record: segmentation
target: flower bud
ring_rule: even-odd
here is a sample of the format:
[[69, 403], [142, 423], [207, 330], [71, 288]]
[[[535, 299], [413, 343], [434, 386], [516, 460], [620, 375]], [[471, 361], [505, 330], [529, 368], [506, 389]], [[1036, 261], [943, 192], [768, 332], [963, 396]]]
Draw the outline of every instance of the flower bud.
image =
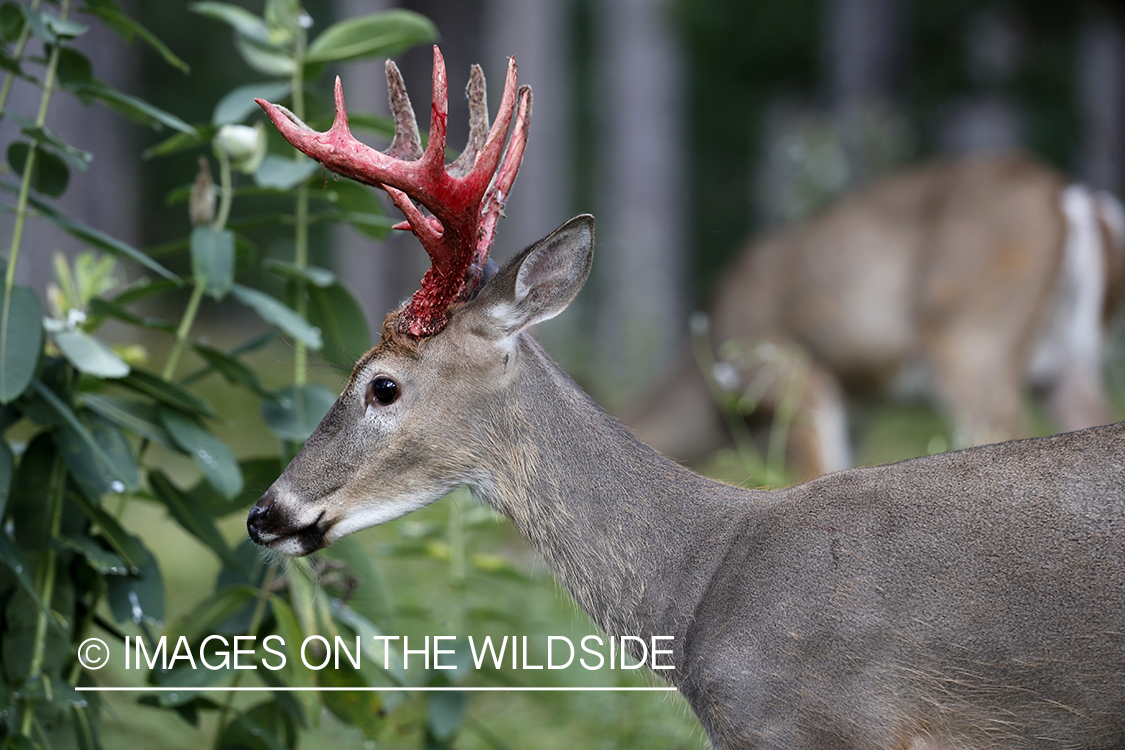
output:
[[264, 123], [258, 123], [255, 127], [228, 124], [221, 127], [213, 142], [215, 150], [228, 158], [234, 168], [245, 174], [252, 174], [257, 170], [265, 156], [267, 147], [266, 133]]
[[216, 193], [207, 159], [201, 156], [199, 160], [199, 170], [191, 191], [189, 202], [189, 215], [192, 226], [198, 226], [209, 224], [214, 218]]

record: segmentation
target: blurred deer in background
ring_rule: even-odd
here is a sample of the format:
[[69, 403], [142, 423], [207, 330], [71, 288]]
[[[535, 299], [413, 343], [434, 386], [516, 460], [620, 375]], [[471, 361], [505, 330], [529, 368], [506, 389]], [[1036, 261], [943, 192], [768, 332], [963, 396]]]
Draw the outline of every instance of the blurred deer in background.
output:
[[804, 477], [851, 466], [844, 394], [865, 392], [925, 394], [949, 420], [957, 446], [981, 444], [1026, 435], [1022, 402], [1029, 389], [1039, 391], [1057, 428], [1072, 430], [1109, 422], [1101, 369], [1106, 326], [1121, 300], [1125, 275], [1125, 216], [1116, 198], [1080, 185], [1067, 185], [1062, 176], [1024, 155], [1011, 154], [932, 164], [883, 180], [844, 199], [813, 220], [774, 232], [748, 246], [723, 277], [710, 313], [710, 340], [713, 346], [736, 340], [744, 349], [789, 347], [803, 354], [793, 367], [753, 356], [703, 372], [694, 357], [685, 357], [662, 389], [624, 421], [646, 442], [682, 461], [698, 461], [728, 442], [730, 434], [714, 394], [757, 388], [757, 408], [769, 415], [789, 393], [796, 407], [789, 454]]
[[[307, 555], [352, 532], [397, 518], [465, 484], [526, 536], [593, 619], [612, 636], [671, 637], [671, 670], [661, 673], [685, 695], [716, 747], [727, 749], [1122, 748], [1125, 738], [1125, 427], [1102, 428], [845, 472], [777, 492], [746, 490], [696, 476], [637, 440], [565, 375], [525, 331], [565, 310], [585, 282], [592, 263], [594, 218], [580, 215], [518, 254], [483, 284], [478, 275], [518, 165], [528, 124], [531, 92], [517, 91], [511, 64], [497, 123], [485, 138], [484, 89], [470, 87], [473, 129], [468, 156], [444, 166], [446, 99], [444, 66], [435, 49], [434, 96], [429, 144], [423, 152], [398, 73], [388, 68], [397, 132], [389, 157], [353, 140], [338, 85], [335, 122], [329, 133], [314, 133], [273, 104], [261, 103], [286, 139], [329, 169], [387, 189], [434, 262], [409, 304], [386, 317], [380, 343], [360, 359], [340, 397], [290, 465], [251, 510], [246, 524], [253, 541], [288, 555]], [[499, 156], [510, 122], [515, 133], [503, 159]]]

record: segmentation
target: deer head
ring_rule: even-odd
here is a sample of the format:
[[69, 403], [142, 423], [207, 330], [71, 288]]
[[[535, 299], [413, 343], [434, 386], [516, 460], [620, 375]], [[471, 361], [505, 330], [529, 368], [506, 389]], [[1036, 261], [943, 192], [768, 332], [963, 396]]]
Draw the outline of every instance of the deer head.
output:
[[[527, 136], [531, 89], [516, 89], [516, 67], [511, 61], [497, 121], [489, 131], [483, 74], [474, 66], [468, 87], [471, 131], [467, 148], [451, 166], [444, 163], [447, 102], [444, 62], [435, 46], [430, 140], [422, 149], [413, 111], [396, 67], [388, 61], [387, 74], [396, 134], [386, 154], [361, 144], [349, 134], [340, 82], [336, 82], [336, 117], [326, 133], [312, 132], [283, 107], [258, 101], [285, 137], [295, 146], [335, 172], [386, 190], [407, 218], [399, 227], [413, 230], [433, 262], [409, 304], [386, 318], [380, 343], [358, 362], [343, 393], [290, 465], [249, 514], [248, 529], [253, 540], [287, 554], [308, 554], [355, 530], [393, 519], [443, 496], [458, 486], [488, 484], [506, 472], [489, 469], [489, 448], [498, 442], [486, 416], [511, 408], [502, 393], [517, 380], [524, 328], [560, 313], [579, 291], [589, 271], [593, 242], [593, 217], [579, 216], [517, 256], [481, 288], [481, 275], [503, 206], [516, 175]], [[514, 115], [513, 133], [505, 155], [500, 157]]]

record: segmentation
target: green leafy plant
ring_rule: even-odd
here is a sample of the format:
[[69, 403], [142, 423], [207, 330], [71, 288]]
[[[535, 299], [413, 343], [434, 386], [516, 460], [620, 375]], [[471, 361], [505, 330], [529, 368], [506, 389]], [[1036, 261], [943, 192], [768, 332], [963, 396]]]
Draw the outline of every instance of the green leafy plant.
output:
[[[7, 76], [0, 92], [0, 112], [22, 132], [6, 153], [9, 169], [0, 179], [13, 219], [0, 306], [0, 603], [0, 739], [5, 747], [100, 746], [98, 699], [78, 690], [95, 680], [78, 659], [77, 646], [93, 633], [119, 642], [133, 636], [153, 649], [160, 635], [199, 642], [204, 635], [278, 633], [299, 642], [308, 633], [378, 633], [367, 614], [331, 596], [315, 596], [312, 565], [302, 560], [285, 576], [246, 545], [230, 546], [216, 521], [251, 504], [331, 404], [331, 392], [306, 382], [307, 352], [325, 346], [342, 357], [361, 353], [371, 342], [366, 327], [338, 322], [338, 312], [359, 310], [353, 298], [328, 270], [308, 265], [308, 227], [322, 221], [350, 221], [368, 232], [383, 233], [389, 224], [372, 198], [364, 204], [363, 193], [319, 195], [315, 209], [306, 184], [320, 171], [310, 161], [266, 153], [263, 129], [239, 125], [252, 111], [252, 93], [291, 98], [293, 110], [302, 111], [306, 84], [329, 62], [391, 54], [434, 34], [423, 18], [399, 12], [338, 23], [307, 44], [308, 18], [296, 3], [269, 1], [263, 18], [223, 3], [198, 3], [194, 10], [232, 25], [238, 49], [253, 68], [281, 78], [220, 98], [213, 121], [198, 127], [95, 79], [90, 61], [69, 45], [89, 28], [73, 20], [70, 0], [49, 7], [37, 1], [0, 4], [1, 65]], [[59, 93], [99, 102], [148, 127], [175, 131], [148, 155], [202, 147], [211, 150], [220, 170], [217, 186], [205, 160], [194, 186], [183, 191], [194, 225], [186, 239], [160, 249], [159, 259], [63, 213], [53, 203], [92, 158], [47, 129], [51, 98]], [[234, 670], [182, 671], [155, 668], [150, 682], [196, 689], [141, 698], [196, 722], [203, 710], [216, 713], [215, 747], [294, 747], [301, 728], [317, 723], [323, 699], [318, 694], [280, 694], [248, 707], [216, 703], [199, 691], [210, 685], [240, 681]], [[223, 563], [215, 592], [180, 622], [166, 624], [164, 580], [150, 545], [122, 522], [122, 509], [135, 500], [158, 504]], [[268, 333], [225, 351], [192, 337], [199, 311], [230, 296], [254, 311], [274, 330], [292, 338], [297, 355], [292, 386], [265, 387], [245, 357], [277, 334]], [[214, 373], [261, 401], [264, 417], [279, 439], [278, 453], [240, 461], [214, 431], [218, 416], [196, 385]], [[70, 263], [60, 257], [46, 304], [34, 290], [14, 283], [27, 220], [48, 221], [92, 247]], [[238, 258], [254, 245], [248, 230], [272, 221], [294, 226], [296, 258], [265, 264], [290, 287], [288, 301], [239, 282]], [[110, 0], [85, 0], [82, 19], [103, 23], [126, 39], [141, 38], [169, 64], [187, 72], [186, 64]], [[312, 686], [320, 679], [344, 680], [350, 685], [391, 684], [402, 678], [391, 671], [325, 676], [291, 664], [279, 672], [257, 671], [268, 684]], [[137, 346], [114, 346], [100, 337], [108, 320], [169, 338], [164, 364], [153, 370]], [[375, 693], [347, 700], [324, 699], [323, 705], [373, 738], [382, 703]], [[273, 216], [239, 217], [233, 212], [239, 174], [252, 175], [255, 190], [292, 205]], [[201, 478], [187, 489], [152, 460], [154, 447], [191, 457]], [[191, 292], [178, 322], [153, 317], [139, 304], [186, 289]], [[7, 107], [13, 81], [19, 77], [42, 91], [33, 117]], [[191, 277], [184, 279], [161, 261], [180, 252], [190, 258]], [[371, 566], [343, 544], [337, 554], [362, 571]], [[127, 263], [143, 275], [130, 283], [120, 283], [117, 263]]]

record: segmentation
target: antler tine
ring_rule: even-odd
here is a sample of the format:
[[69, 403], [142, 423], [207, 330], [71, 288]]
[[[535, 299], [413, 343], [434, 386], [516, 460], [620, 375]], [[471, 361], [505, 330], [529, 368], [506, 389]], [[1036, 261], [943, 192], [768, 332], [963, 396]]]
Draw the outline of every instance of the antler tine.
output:
[[483, 203], [482, 210], [481, 229], [474, 259], [473, 271], [478, 273], [483, 270], [487, 256], [493, 242], [498, 221], [504, 214], [504, 207], [519, 170], [528, 135], [532, 108], [532, 91], [530, 86], [521, 86], [518, 93], [518, 109], [510, 141], [500, 167]]
[[463, 177], [472, 169], [478, 154], [486, 139], [489, 129], [489, 116], [487, 106], [487, 97], [485, 77], [480, 66], [476, 64], [471, 66], [470, 78], [465, 90], [469, 108], [469, 136], [465, 148], [453, 164], [449, 165], [448, 172], [455, 177]]
[[496, 118], [475, 161], [473, 168], [465, 177], [466, 186], [471, 190], [478, 191], [483, 195], [494, 175], [500, 162], [513, 114], [515, 110], [517, 87], [517, 71], [514, 58], [509, 58], [508, 66], [504, 89]]
[[[282, 134], [293, 145], [336, 173], [386, 190], [407, 221], [395, 227], [412, 229], [433, 262], [418, 290], [397, 317], [397, 330], [415, 338], [438, 333], [447, 322], [446, 309], [455, 301], [467, 299], [476, 288], [503, 206], [516, 174], [526, 140], [530, 110], [530, 89], [517, 89], [515, 61], [510, 58], [501, 105], [496, 120], [489, 129], [483, 72], [474, 65], [467, 88], [470, 110], [470, 139], [462, 156], [447, 169], [444, 159], [448, 116], [447, 78], [443, 56], [435, 45], [433, 57], [433, 93], [429, 139], [422, 149], [416, 119], [397, 66], [389, 62], [386, 68], [391, 109], [395, 122], [395, 136], [386, 154], [361, 143], [350, 134], [340, 79], [335, 80], [335, 117], [329, 132], [314, 132], [283, 107], [256, 99]], [[503, 148], [514, 115], [517, 123], [506, 155]], [[418, 206], [428, 209], [433, 216], [425, 216]]]
[[394, 120], [395, 134], [391, 144], [385, 153], [390, 157], [411, 161], [419, 159], [423, 152], [420, 135], [414, 110], [400, 72], [396, 64], [391, 60], [387, 60], [385, 65], [390, 109]]

